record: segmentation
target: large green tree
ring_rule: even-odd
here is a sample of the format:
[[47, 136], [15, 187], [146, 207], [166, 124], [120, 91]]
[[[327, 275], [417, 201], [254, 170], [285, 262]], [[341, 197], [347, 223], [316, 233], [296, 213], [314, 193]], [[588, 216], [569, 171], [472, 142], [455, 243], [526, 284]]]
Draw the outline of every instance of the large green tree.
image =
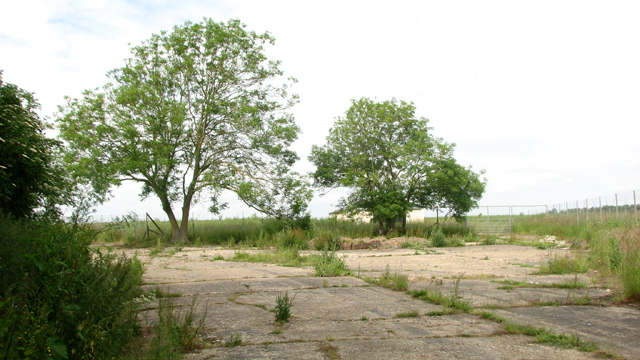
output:
[[59, 212], [55, 205], [62, 204], [63, 186], [63, 172], [57, 157], [60, 142], [46, 137], [45, 134], [48, 124], [40, 119], [36, 112], [39, 105], [33, 94], [24, 90], [13, 84], [2, 82], [2, 71], [0, 71], [0, 213], [18, 219], [23, 219], [41, 216], [48, 216], [57, 217]]
[[396, 100], [377, 102], [364, 98], [352, 102], [344, 117], [338, 117], [327, 138], [327, 144], [321, 147], [314, 145], [309, 159], [317, 168], [313, 175], [317, 187], [327, 190], [338, 187], [349, 188], [349, 194], [340, 200], [339, 206], [352, 214], [361, 211], [369, 211], [378, 219], [380, 231], [395, 230], [395, 218], [403, 217], [402, 228], [404, 232], [407, 213], [414, 208], [434, 209], [439, 208], [448, 209], [448, 214], [459, 220], [477, 204], [485, 189], [485, 181], [480, 179], [482, 172], [478, 173], [458, 164], [453, 156], [454, 144], [447, 143], [429, 133], [428, 120], [424, 118], [416, 118], [414, 104]]
[[[68, 142], [67, 162], [77, 180], [89, 183], [96, 192], [106, 198], [111, 186], [128, 180], [143, 184], [142, 198], [154, 193], [159, 198], [172, 226], [173, 241], [186, 241], [190, 208], [200, 196], [209, 195], [213, 203], [210, 210], [215, 213], [227, 206], [218, 201], [221, 191], [230, 190], [251, 207], [276, 218], [294, 218], [304, 214], [311, 192], [305, 181], [290, 170], [298, 156], [288, 148], [297, 137], [299, 129], [287, 109], [297, 102], [297, 96], [288, 94], [288, 86], [296, 80], [278, 81], [283, 73], [279, 68], [280, 62], [268, 60], [264, 53], [264, 45], [275, 43], [270, 33], [258, 34], [247, 30], [239, 20], [217, 23], [208, 18], [199, 23], [190, 22], [153, 36], [131, 50], [133, 56], [126, 61], [125, 66], [109, 72], [110, 83], [100, 90], [86, 91], [82, 99], [67, 99], [66, 105], [60, 107], [59, 125], [61, 137]], [[174, 212], [174, 204], [181, 204], [181, 219]]]

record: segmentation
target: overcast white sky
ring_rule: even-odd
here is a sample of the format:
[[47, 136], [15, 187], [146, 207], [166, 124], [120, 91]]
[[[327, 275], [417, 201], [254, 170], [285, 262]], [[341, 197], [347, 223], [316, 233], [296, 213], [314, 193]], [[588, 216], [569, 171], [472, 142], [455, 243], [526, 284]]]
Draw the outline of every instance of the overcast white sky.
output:
[[[314, 170], [306, 159], [312, 144], [323, 144], [335, 117], [343, 115], [352, 98], [368, 97], [383, 101], [392, 98], [415, 102], [418, 116], [428, 117], [436, 135], [457, 144], [456, 157], [461, 164], [485, 170], [488, 186], [481, 205], [526, 204], [555, 204], [640, 189], [640, 167], [638, 135], [640, 120], [640, 2], [634, 1], [273, 1], [103, 1], [25, 0], [5, 2], [0, 13], [0, 69], [4, 70], [4, 79], [36, 94], [42, 105], [41, 115], [51, 117], [65, 95], [79, 97], [83, 90], [103, 86], [106, 72], [121, 66], [129, 54], [129, 44], [136, 45], [153, 34], [189, 20], [196, 22], [207, 16], [219, 22], [238, 17], [251, 30], [272, 32], [277, 44], [267, 50], [269, 58], [281, 60], [285, 74], [300, 80], [294, 88], [302, 100], [292, 111], [303, 132], [294, 147], [302, 159], [296, 168], [303, 173]], [[97, 209], [96, 217], [117, 215], [132, 211], [166, 219], [156, 198], [139, 202], [137, 186], [128, 185], [115, 190], [113, 200]], [[335, 192], [314, 199], [309, 207], [313, 217], [326, 217], [343, 193]], [[229, 217], [254, 214], [231, 194], [224, 197], [232, 206], [222, 214]], [[192, 211], [196, 218], [212, 218], [202, 203]]]

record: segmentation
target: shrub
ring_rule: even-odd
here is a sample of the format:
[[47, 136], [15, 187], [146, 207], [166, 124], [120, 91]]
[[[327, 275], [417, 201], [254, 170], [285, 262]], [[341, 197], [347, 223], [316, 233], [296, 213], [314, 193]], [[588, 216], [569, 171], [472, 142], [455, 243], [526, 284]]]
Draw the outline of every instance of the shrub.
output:
[[141, 263], [137, 260], [89, 249], [92, 233], [88, 227], [55, 223], [20, 223], [0, 217], [0, 226], [4, 234], [0, 246], [0, 260], [2, 275], [0, 279], [0, 352], [5, 354], [5, 359], [46, 358], [52, 357], [73, 359], [90, 358], [110, 358], [123, 348], [139, 328], [137, 321], [138, 306], [136, 300], [141, 293], [140, 286], [143, 269]]
[[291, 309], [293, 301], [296, 297], [289, 297], [288, 291], [285, 291], [284, 295], [279, 292], [276, 297], [275, 316], [277, 322], [286, 322], [291, 316]]

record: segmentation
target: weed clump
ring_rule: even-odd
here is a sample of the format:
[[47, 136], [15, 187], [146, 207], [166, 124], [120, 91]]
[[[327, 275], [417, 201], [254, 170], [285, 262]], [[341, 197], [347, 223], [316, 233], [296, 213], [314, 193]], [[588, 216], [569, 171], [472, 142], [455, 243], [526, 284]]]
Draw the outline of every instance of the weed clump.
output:
[[194, 297], [187, 309], [182, 311], [178, 310], [172, 297], [160, 298], [158, 312], [158, 323], [155, 327], [155, 332], [148, 349], [146, 356], [149, 359], [182, 359], [181, 353], [193, 350], [199, 346], [199, 341], [198, 336], [203, 332], [208, 308], [207, 306], [202, 316], [196, 322], [195, 311], [197, 299]]
[[540, 273], [547, 274], [558, 274], [579, 273], [583, 273], [589, 271], [589, 266], [586, 257], [582, 253], [578, 253], [576, 256], [572, 257], [568, 255], [559, 256], [556, 252], [552, 258], [550, 252], [548, 263], [542, 263], [540, 266]]
[[276, 296], [276, 305], [274, 310], [275, 314], [276, 322], [284, 322], [288, 321], [291, 316], [291, 309], [295, 296], [289, 297], [288, 291], [285, 291], [284, 295], [280, 293]]
[[352, 273], [348, 268], [342, 259], [338, 258], [334, 252], [330, 252], [326, 250], [316, 259], [315, 266], [315, 276], [322, 277], [327, 277], [347, 275], [351, 275]]
[[387, 268], [385, 272], [378, 280], [378, 285], [387, 288], [394, 290], [404, 291], [408, 291], [408, 279], [407, 275], [398, 273], [390, 274], [389, 268], [387, 264]]
[[435, 247], [445, 247], [447, 246], [447, 242], [441, 228], [439, 226], [434, 232], [431, 237], [432, 246]]
[[330, 251], [335, 251], [340, 250], [342, 243], [339, 231], [333, 230], [323, 230], [319, 232], [318, 237], [315, 237], [313, 242], [315, 250], [322, 250], [326, 249]]

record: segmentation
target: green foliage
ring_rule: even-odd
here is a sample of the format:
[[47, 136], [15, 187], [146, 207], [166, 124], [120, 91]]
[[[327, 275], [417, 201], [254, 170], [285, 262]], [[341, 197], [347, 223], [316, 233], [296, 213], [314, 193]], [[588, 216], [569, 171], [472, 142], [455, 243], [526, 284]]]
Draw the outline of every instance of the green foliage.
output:
[[574, 256], [566, 255], [559, 256], [556, 252], [552, 258], [550, 253], [549, 256], [548, 264], [542, 263], [540, 266], [540, 273], [558, 274], [577, 273], [583, 273], [589, 271], [589, 266], [586, 258], [583, 253], [578, 253]]
[[543, 327], [537, 328], [530, 325], [523, 325], [507, 322], [505, 325], [506, 331], [513, 334], [522, 334], [535, 337], [537, 342], [563, 348], [578, 348], [580, 351], [589, 352], [598, 350], [596, 343], [590, 341], [588, 342], [583, 341], [579, 336], [574, 335], [556, 334], [553, 330]]
[[228, 341], [226, 341], [225, 346], [229, 348], [233, 348], [242, 345], [242, 338], [239, 332], [230, 336]]
[[275, 252], [262, 252], [256, 253], [236, 252], [233, 258], [227, 260], [230, 261], [241, 261], [248, 262], [271, 263], [277, 264], [283, 266], [307, 266], [315, 263], [315, 261], [318, 256], [300, 256], [298, 249], [294, 247], [295, 248], [290, 248], [280, 249]]
[[120, 351], [129, 341], [138, 329], [137, 316], [142, 271], [142, 265], [136, 258], [130, 259], [88, 248], [93, 233], [88, 226], [45, 223], [23, 223], [0, 217], [0, 227], [3, 232], [3, 239], [0, 243], [0, 260], [2, 275], [0, 279], [0, 353], [5, 354], [5, 359], [49, 358], [68, 359], [109, 359]]
[[288, 321], [291, 316], [291, 309], [295, 296], [289, 297], [288, 290], [284, 294], [280, 293], [277, 294], [276, 299], [275, 314], [275, 318], [277, 322], [284, 322]]
[[484, 245], [496, 245], [497, 241], [497, 236], [493, 235], [489, 236], [487, 236], [482, 240], [481, 244]]
[[[218, 213], [228, 205], [218, 201], [223, 190], [233, 191], [249, 206], [278, 219], [296, 220], [304, 216], [311, 193], [305, 180], [290, 169], [298, 157], [289, 147], [296, 139], [300, 130], [287, 110], [297, 102], [297, 96], [288, 94], [288, 83], [278, 84], [282, 72], [279, 68], [280, 61], [268, 61], [264, 47], [275, 42], [269, 33], [259, 34], [247, 30], [239, 20], [217, 23], [208, 18], [199, 23], [187, 22], [174, 28], [172, 32], [161, 32], [131, 49], [132, 57], [126, 60], [124, 67], [109, 72], [110, 83], [101, 90], [86, 91], [82, 99], [70, 99], [61, 107], [58, 120], [61, 137], [69, 143], [66, 160], [72, 175], [90, 185], [102, 201], [112, 187], [126, 179], [143, 184], [142, 198], [152, 194], [158, 197], [171, 224], [173, 241], [187, 241], [188, 218], [192, 201], [203, 192], [211, 196], [211, 212]], [[175, 202], [182, 202], [181, 220], [173, 211]]]
[[380, 286], [394, 290], [404, 291], [408, 290], [408, 279], [407, 275], [398, 273], [391, 274], [387, 271], [379, 278], [378, 283]]
[[278, 249], [297, 248], [297, 249], [306, 250], [308, 247], [308, 242], [306, 239], [306, 234], [300, 229], [296, 228], [288, 231], [282, 231], [277, 234], [277, 245]]
[[174, 302], [173, 298], [160, 298], [158, 312], [158, 322], [155, 327], [155, 332], [146, 354], [142, 358], [169, 360], [182, 358], [182, 353], [190, 351], [198, 347], [199, 343], [199, 335], [203, 332], [205, 324], [205, 318], [209, 307], [206, 307], [201, 317], [196, 321], [195, 311], [197, 298], [193, 297], [192, 302], [185, 308], [178, 309]]
[[432, 246], [435, 247], [443, 247], [447, 246], [447, 242], [441, 229], [438, 227], [432, 235], [431, 238]]
[[446, 143], [430, 134], [426, 118], [415, 118], [415, 106], [411, 103], [393, 100], [378, 103], [364, 98], [352, 102], [344, 117], [337, 119], [327, 138], [327, 145], [322, 147], [313, 146], [309, 160], [318, 167], [313, 175], [317, 187], [328, 189], [339, 186], [349, 188], [351, 193], [340, 201], [340, 207], [349, 213], [365, 210], [371, 212], [378, 221], [380, 233], [395, 229], [395, 219], [404, 217], [413, 208], [433, 209], [437, 207], [449, 209], [450, 215], [460, 220], [481, 198], [485, 185], [478, 174], [457, 164], [453, 156], [454, 145]]
[[419, 290], [408, 290], [406, 292], [416, 298], [435, 304], [444, 306], [447, 313], [453, 313], [462, 312], [471, 313], [473, 310], [469, 302], [461, 300], [458, 294], [460, 282], [463, 276], [463, 274], [455, 278], [454, 286], [454, 290], [452, 294], [448, 296], [444, 295], [441, 291], [433, 290], [427, 288]]
[[396, 318], [415, 318], [419, 317], [419, 315], [418, 311], [412, 310], [414, 311], [399, 313], [396, 314]]
[[316, 258], [315, 265], [315, 276], [322, 277], [329, 277], [347, 275], [351, 275], [352, 273], [348, 268], [342, 259], [338, 258], [335, 254], [335, 252], [330, 252], [326, 249], [320, 256]]
[[62, 169], [57, 158], [57, 153], [61, 145], [59, 141], [44, 137], [45, 130], [50, 127], [40, 119], [36, 112], [40, 106], [32, 93], [26, 91], [14, 85], [2, 82], [2, 71], [0, 71], [0, 213], [18, 219], [31, 218], [37, 215], [55, 219], [59, 213], [56, 206], [63, 204], [63, 196], [65, 192], [65, 183]]
[[630, 230], [622, 236], [620, 249], [622, 254], [620, 266], [618, 271], [624, 290], [624, 298], [629, 301], [640, 302], [640, 229], [635, 228]]
[[336, 230], [326, 230], [322, 231], [318, 231], [313, 243], [316, 250], [323, 250], [336, 251], [341, 249], [342, 241], [340, 235]]

